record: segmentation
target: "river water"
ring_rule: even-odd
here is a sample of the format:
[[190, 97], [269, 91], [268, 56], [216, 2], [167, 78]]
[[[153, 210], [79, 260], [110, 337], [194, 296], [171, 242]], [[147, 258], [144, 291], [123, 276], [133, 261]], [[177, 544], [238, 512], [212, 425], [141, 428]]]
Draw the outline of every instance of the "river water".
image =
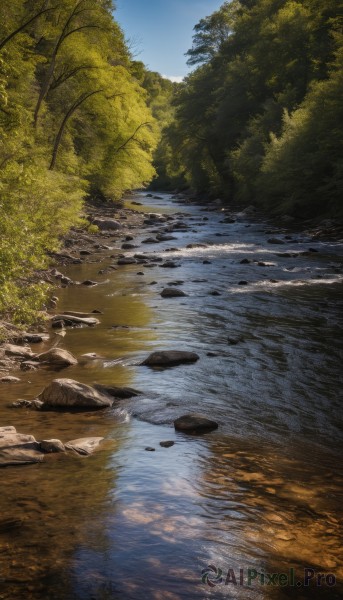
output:
[[[33, 434], [37, 439], [58, 438], [65, 441], [92, 434], [106, 437], [98, 452], [87, 458], [48, 456], [42, 464], [1, 470], [1, 518], [13, 517], [23, 520], [23, 526], [0, 534], [0, 600], [170, 600], [302, 598], [343, 598], [342, 528], [340, 522], [342, 502], [342, 411], [341, 406], [342, 246], [333, 242], [316, 242], [296, 233], [292, 237], [266, 232], [267, 226], [238, 215], [235, 223], [223, 223], [223, 214], [180, 204], [164, 193], [154, 200], [141, 193], [134, 199], [144, 204], [138, 210], [168, 214], [190, 226], [188, 230], [172, 233], [176, 240], [144, 245], [148, 230], [131, 230], [138, 249], [125, 253], [144, 252], [176, 262], [178, 268], [131, 264], [105, 275], [98, 275], [121, 251], [117, 242], [111, 250], [98, 251], [93, 262], [63, 268], [63, 272], [75, 280], [94, 279], [103, 283], [95, 287], [73, 286], [58, 290], [58, 310], [101, 311], [99, 327], [69, 330], [61, 345], [80, 357], [84, 352], [97, 352], [103, 359], [80, 364], [57, 374], [47, 370], [22, 374], [19, 385], [1, 384], [0, 425], [14, 425], [20, 432]], [[95, 413], [45, 413], [7, 408], [17, 398], [33, 399], [54, 377], [69, 377], [83, 382], [128, 385], [143, 391], [141, 396], [120, 402], [118, 408]], [[151, 351], [170, 349], [191, 350], [201, 355], [198, 363], [157, 371], [138, 365]], [[173, 419], [188, 412], [199, 412], [219, 421], [219, 430], [199, 437], [174, 432]], [[162, 289], [175, 281], [188, 296], [168, 299], [159, 296]], [[270, 237], [283, 238], [282, 246], [266, 242]], [[159, 442], [172, 439], [174, 447], [162, 448]], [[193, 242], [207, 247], [186, 248]], [[246, 258], [253, 262], [240, 264]]]

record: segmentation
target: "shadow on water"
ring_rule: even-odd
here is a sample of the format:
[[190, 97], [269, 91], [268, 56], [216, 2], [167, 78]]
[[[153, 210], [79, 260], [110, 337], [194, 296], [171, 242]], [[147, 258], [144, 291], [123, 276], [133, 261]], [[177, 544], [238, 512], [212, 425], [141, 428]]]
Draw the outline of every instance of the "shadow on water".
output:
[[[0, 600], [172, 600], [236, 598], [244, 600], [341, 599], [343, 570], [340, 515], [342, 503], [340, 366], [341, 338], [339, 247], [322, 244], [319, 256], [276, 257], [268, 246], [260, 224], [247, 228], [244, 219], [229, 226], [220, 222], [220, 214], [212, 214], [206, 222], [198, 207], [187, 206], [188, 217], [181, 217], [198, 229], [175, 233], [177, 250], [166, 255], [179, 260], [180, 268], [170, 270], [130, 264], [104, 276], [97, 272], [113, 262], [109, 255], [121, 250], [99, 252], [95, 262], [64, 269], [74, 280], [95, 279], [102, 284], [90, 289], [79, 286], [59, 290], [59, 310], [101, 311], [99, 327], [69, 330], [61, 344], [77, 356], [94, 351], [102, 358], [83, 362], [57, 374], [48, 370], [21, 374], [22, 382], [14, 386], [1, 384], [0, 425], [13, 425], [39, 439], [56, 437], [64, 441], [89, 435], [106, 437], [99, 451], [91, 457], [48, 456], [41, 465], [3, 469], [1, 475], [0, 564]], [[130, 385], [143, 391], [140, 397], [120, 402], [118, 408], [92, 413], [43, 413], [9, 409], [8, 404], [19, 397], [31, 399], [55, 376], [74, 378], [83, 382]], [[158, 371], [138, 365], [152, 349], [192, 349], [201, 355], [197, 364]], [[205, 413], [220, 422], [217, 432], [198, 437], [175, 433], [172, 423], [176, 416], [192, 411]], [[165, 194], [158, 200], [139, 195], [136, 199], [150, 207], [138, 206], [140, 211], [176, 213], [179, 209]], [[163, 300], [159, 292], [174, 279], [189, 296]], [[170, 241], [138, 249], [164, 257]], [[15, 521], [11, 531], [1, 531], [1, 518]], [[304, 586], [304, 568], [312, 569], [315, 576]], [[272, 579], [271, 585], [267, 574], [286, 573], [288, 580]], [[193, 241], [209, 245], [205, 248], [185, 249]], [[338, 584], [324, 578], [317, 579], [318, 574], [334, 574]], [[305, 251], [310, 242], [301, 239], [294, 247]], [[147, 232], [135, 231], [135, 243], [140, 244]], [[175, 442], [169, 449], [159, 446], [165, 439]], [[242, 258], [257, 262], [241, 265]], [[238, 285], [243, 276], [247, 285]], [[258, 265], [261, 260], [272, 264]]]

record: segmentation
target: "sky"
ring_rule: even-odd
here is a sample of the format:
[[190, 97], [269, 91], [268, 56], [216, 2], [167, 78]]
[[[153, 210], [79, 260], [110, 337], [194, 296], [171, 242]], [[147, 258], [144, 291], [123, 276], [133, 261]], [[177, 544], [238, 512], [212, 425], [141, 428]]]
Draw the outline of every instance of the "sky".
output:
[[120, 23], [135, 59], [144, 62], [147, 68], [173, 80], [180, 81], [191, 70], [186, 64], [185, 52], [192, 46], [193, 27], [204, 17], [209, 15], [220, 7], [224, 0], [116, 0], [115, 18]]

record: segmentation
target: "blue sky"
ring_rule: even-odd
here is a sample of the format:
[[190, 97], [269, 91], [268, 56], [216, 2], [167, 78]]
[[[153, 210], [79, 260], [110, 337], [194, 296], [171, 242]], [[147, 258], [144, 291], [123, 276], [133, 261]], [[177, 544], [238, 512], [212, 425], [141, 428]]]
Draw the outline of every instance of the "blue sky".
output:
[[115, 13], [115, 17], [124, 31], [126, 38], [130, 40], [136, 60], [142, 60], [150, 70], [156, 71], [169, 78], [181, 78], [189, 72], [184, 54], [192, 46], [193, 27], [200, 19], [210, 14], [219, 8], [224, 0], [116, 0], [117, 9]]

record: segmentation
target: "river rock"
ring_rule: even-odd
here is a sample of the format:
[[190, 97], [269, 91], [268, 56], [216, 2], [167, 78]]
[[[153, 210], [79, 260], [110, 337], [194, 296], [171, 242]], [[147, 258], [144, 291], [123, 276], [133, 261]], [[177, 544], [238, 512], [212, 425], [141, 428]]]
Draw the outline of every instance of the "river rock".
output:
[[142, 239], [142, 243], [147, 244], [159, 243], [157, 242], [160, 241], [155, 238], [151, 237], [150, 237], [148, 238], [147, 238], [143, 240]]
[[94, 219], [93, 220], [93, 224], [97, 226], [101, 231], [108, 230], [116, 230], [121, 229], [122, 225], [117, 220], [109, 218], [96, 218]]
[[33, 371], [37, 370], [38, 366], [39, 366], [37, 362], [31, 361], [22, 361], [20, 365], [20, 369], [24, 371]]
[[91, 313], [76, 311], [71, 311], [67, 310], [62, 314], [64, 315], [72, 317], [84, 318], [88, 318]]
[[44, 342], [49, 340], [49, 336], [48, 334], [40, 333], [25, 333], [21, 336], [23, 341], [31, 344], [40, 343]]
[[165, 234], [163, 234], [160, 233], [156, 235], [157, 240], [162, 241], [171, 241], [176, 239], [178, 239], [171, 235]]
[[173, 441], [161, 441], [160, 444], [161, 447], [167, 448], [171, 447], [176, 443]]
[[22, 358], [27, 358], [27, 359], [31, 358], [35, 356], [31, 349], [29, 347], [23, 346], [19, 346], [12, 344], [4, 344], [3, 348], [5, 355], [12, 356], [16, 356]]
[[36, 357], [41, 363], [45, 363], [53, 366], [62, 368], [74, 365], [78, 363], [77, 359], [69, 352], [67, 350], [59, 348], [52, 348], [46, 352], [40, 354]]
[[160, 266], [164, 268], [176, 268], [180, 265], [178, 265], [173, 261], [167, 261], [160, 265]]
[[61, 315], [57, 315], [51, 318], [53, 328], [62, 328], [65, 326], [73, 327], [82, 325], [93, 326], [98, 325], [100, 321], [93, 317], [79, 317], [67, 314], [63, 314]]
[[218, 428], [218, 423], [200, 414], [196, 413], [191, 413], [180, 417], [174, 421], [174, 426], [176, 430], [185, 432], [190, 433], [199, 433], [208, 432], [214, 430]]
[[122, 399], [126, 399], [134, 397], [141, 395], [141, 392], [135, 389], [129, 387], [125, 387], [111, 386], [99, 384], [95, 384], [94, 387], [100, 393], [108, 395], [112, 397]]
[[0, 382], [5, 383], [17, 383], [21, 381], [20, 378], [19, 378], [12, 376], [7, 375], [7, 376], [2, 377], [0, 378]]
[[35, 463], [42, 462], [44, 455], [40, 450], [40, 445], [33, 436], [10, 431], [3, 431], [0, 435], [0, 466], [5, 466]]
[[101, 409], [112, 406], [114, 400], [106, 395], [99, 392], [94, 388], [71, 379], [56, 379], [51, 382], [43, 391], [39, 396], [39, 400], [43, 402], [43, 409], [47, 408], [82, 409]]
[[177, 288], [173, 287], [167, 287], [161, 292], [161, 296], [164, 298], [179, 297], [183, 297], [187, 296], [187, 294], [181, 290]]
[[158, 351], [151, 354], [149, 356], [141, 365], [148, 366], [159, 366], [166, 367], [196, 362], [200, 358], [197, 354], [193, 352], [181, 351]]
[[63, 443], [60, 440], [56, 439], [51, 439], [47, 440], [42, 440], [40, 443], [40, 447], [42, 452], [47, 453], [52, 453], [65, 452], [65, 447]]
[[65, 449], [73, 450], [79, 454], [84, 455], [90, 455], [96, 450], [100, 443], [104, 438], [102, 437], [87, 437], [85, 438], [80, 438], [70, 441], [65, 444]]
[[118, 265], [125, 265], [136, 264], [136, 259], [132, 257], [122, 257], [124, 258], [119, 258], [117, 262]]
[[90, 286], [88, 287], [93, 287], [99, 284], [98, 283], [98, 282], [91, 280], [87, 279], [89, 280], [85, 280], [81, 282], [81, 285]]

